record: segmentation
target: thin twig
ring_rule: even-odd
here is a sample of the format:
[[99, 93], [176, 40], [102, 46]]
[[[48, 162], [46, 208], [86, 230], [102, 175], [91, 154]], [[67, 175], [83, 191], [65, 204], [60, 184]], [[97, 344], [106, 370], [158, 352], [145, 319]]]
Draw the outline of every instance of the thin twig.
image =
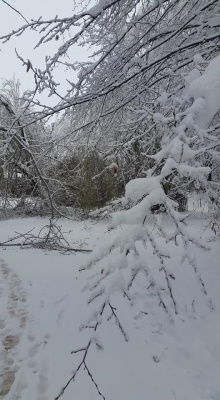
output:
[[23, 14], [16, 9], [6, 1], [4, 0], [1, 1], [6, 4], [8, 6], [14, 11], [20, 15], [25, 21], [27, 23], [29, 23], [27, 19], [23, 16]]

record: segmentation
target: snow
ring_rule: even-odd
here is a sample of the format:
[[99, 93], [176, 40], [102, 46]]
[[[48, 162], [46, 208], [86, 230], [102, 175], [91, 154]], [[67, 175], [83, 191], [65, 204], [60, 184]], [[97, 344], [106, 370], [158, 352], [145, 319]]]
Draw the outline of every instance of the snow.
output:
[[154, 120], [156, 123], [159, 122], [164, 123], [162, 122], [166, 121], [166, 118], [160, 113], [154, 113], [153, 116]]
[[159, 104], [164, 105], [167, 103], [168, 98], [168, 94], [165, 92], [163, 92], [158, 98], [157, 100]]
[[127, 183], [125, 191], [125, 196], [123, 200], [123, 205], [125, 205], [130, 202], [130, 201], [135, 203], [140, 200], [142, 199], [142, 197], [148, 194], [153, 190], [158, 189], [160, 189], [160, 185], [159, 178], [157, 177], [151, 177], [147, 178], [137, 178], [132, 180]]
[[108, 4], [109, 2], [105, 0], [99, 0], [97, 4], [96, 5], [92, 7], [83, 14], [87, 15], [88, 14], [94, 18], [98, 16]]
[[201, 77], [201, 75], [200, 71], [196, 68], [194, 68], [194, 69], [190, 71], [190, 72], [185, 78], [186, 83], [190, 84], [195, 80]]
[[[85, 346], [89, 336], [95, 345], [90, 351], [87, 362], [100, 389], [106, 399], [121, 399], [132, 400], [136, 399], [165, 400], [211, 400], [220, 398], [219, 368], [220, 362], [219, 334], [220, 326], [219, 316], [220, 308], [219, 288], [220, 274], [219, 264], [220, 250], [218, 242], [212, 242], [210, 252], [195, 251], [204, 280], [215, 305], [214, 311], [210, 313], [202, 294], [197, 301], [195, 297], [196, 281], [191, 270], [186, 264], [180, 266], [177, 248], [172, 244], [167, 244], [165, 250], [169, 249], [173, 256], [169, 264], [170, 274], [175, 271], [176, 291], [181, 304], [179, 315], [172, 324], [161, 308], [155, 307], [156, 299], [150, 296], [144, 297], [147, 314], [137, 312], [137, 305], [132, 306], [119, 296], [118, 290], [124, 290], [125, 283], [121, 271], [115, 271], [113, 278], [106, 287], [106, 296], [114, 294], [113, 304], [121, 318], [125, 330], [128, 334], [129, 342], [125, 341], [118, 328], [111, 320], [107, 321], [109, 316], [107, 311], [103, 314], [99, 331], [95, 335], [85, 330], [80, 332], [79, 327], [96, 309], [93, 303], [88, 305], [88, 292], [81, 289], [89, 284], [88, 273], [79, 273], [78, 268], [89, 260], [90, 255], [83, 253], [68, 255], [34, 249], [22, 250], [16, 247], [0, 248], [0, 294], [1, 298], [0, 321], [0, 365], [1, 375], [0, 394], [5, 382], [6, 375], [13, 379], [8, 379], [9, 392], [3, 396], [4, 400], [28, 400], [32, 399], [45, 400], [54, 399], [77, 367], [81, 354], [71, 354], [72, 350]], [[116, 231], [107, 232], [107, 222], [100, 222], [95, 224], [91, 222], [60, 221], [65, 232], [73, 231], [68, 235], [72, 242], [85, 242], [84, 246], [88, 248], [100, 248], [114, 239]], [[100, 398], [86, 371], [82, 368], [63, 395], [63, 400], [82, 399], [96, 400]], [[0, 221], [0, 242], [15, 232], [25, 232], [35, 227], [36, 233], [47, 221], [42, 219], [31, 218]], [[198, 213], [190, 213], [190, 230], [208, 240], [210, 233], [207, 220]], [[155, 259], [148, 247], [141, 250], [144, 262], [148, 260], [153, 281], [160, 285], [160, 275], [155, 268]], [[119, 258], [113, 255], [111, 269]], [[140, 290], [143, 283], [141, 279], [136, 283]], [[164, 221], [169, 230], [169, 221]], [[102, 269], [108, 268], [105, 262]], [[154, 228], [149, 224], [149, 230]]]
[[216, 56], [210, 63], [207, 67], [203, 75], [193, 80], [190, 85], [189, 90], [190, 94], [195, 100], [201, 98], [205, 100], [205, 110], [203, 109], [201, 113], [200, 112], [197, 119], [197, 123], [203, 128], [207, 127], [208, 124], [215, 115], [220, 109], [220, 56]]
[[207, 62], [205, 61], [201, 54], [196, 54], [195, 56], [194, 54], [193, 60], [195, 64], [203, 64]]
[[220, 15], [218, 15], [214, 17], [210, 19], [209, 18], [208, 25], [211, 27], [215, 27], [220, 26]]
[[[161, 176], [141, 178], [137, 178], [128, 182], [125, 189], [125, 195], [122, 199], [122, 205], [124, 206], [128, 205], [133, 207], [131, 209], [114, 212], [111, 217], [112, 219], [109, 229], [114, 228], [121, 224], [131, 225], [135, 225], [142, 224], [151, 207], [160, 204], [164, 204], [168, 201], [175, 207], [178, 205], [173, 200], [168, 200], [167, 198], [163, 189], [160, 182], [162, 178], [163, 170]], [[141, 232], [141, 229], [140, 230], [138, 236]], [[170, 174], [170, 167], [169, 172]]]

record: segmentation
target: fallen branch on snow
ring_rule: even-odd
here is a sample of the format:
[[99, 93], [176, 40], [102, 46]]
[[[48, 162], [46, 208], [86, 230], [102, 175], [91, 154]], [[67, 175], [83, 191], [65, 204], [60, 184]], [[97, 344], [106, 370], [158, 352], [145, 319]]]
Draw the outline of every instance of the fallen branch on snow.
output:
[[[22, 248], [26, 246], [34, 248], [42, 249], [59, 251], [63, 253], [72, 252], [92, 252], [92, 249], [85, 249], [77, 247], [78, 248], [71, 247], [65, 237], [62, 231], [62, 227], [58, 226], [51, 220], [50, 220], [49, 224], [44, 226], [40, 231], [38, 235], [34, 235], [32, 232], [34, 228], [24, 234], [22, 233], [15, 232], [17, 235], [0, 244], [1, 247], [10, 247], [17, 246]], [[23, 239], [23, 241], [16, 242], [19, 240]]]
[[[11, 247], [16, 246], [21, 247], [28, 246], [38, 248], [44, 248], [40, 242], [35, 244], [31, 243], [6, 243], [2, 242], [4, 243], [0, 243], [0, 246], [3, 247]], [[77, 252], [91, 252], [94, 250], [88, 249], [73, 248], [69, 247], [60, 246], [58, 247], [50, 248], [50, 250], [54, 250], [66, 252], [70, 251]], [[45, 247], [46, 249], [46, 246]]]

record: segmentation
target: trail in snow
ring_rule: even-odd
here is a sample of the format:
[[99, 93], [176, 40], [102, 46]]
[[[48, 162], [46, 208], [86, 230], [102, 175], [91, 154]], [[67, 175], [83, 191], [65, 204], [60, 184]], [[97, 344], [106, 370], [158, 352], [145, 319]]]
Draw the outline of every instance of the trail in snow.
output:
[[[28, 294], [23, 288], [21, 279], [12, 271], [7, 263], [2, 259], [0, 259], [0, 296], [1, 300], [0, 339], [1, 344], [0, 359], [0, 375], [1, 379], [0, 384], [0, 399], [8, 399], [13, 400], [24, 399], [48, 400], [47, 392], [49, 387], [48, 379], [50, 359], [50, 352], [47, 348], [52, 335], [46, 330], [61, 324], [64, 313], [63, 302], [68, 295], [66, 295], [51, 304], [50, 297], [46, 296], [48, 301], [45, 308], [46, 300], [44, 296], [46, 294], [44, 282], [41, 279], [34, 284], [29, 280], [23, 283], [30, 285]], [[51, 317], [55, 319], [54, 324], [51, 324]], [[50, 313], [54, 308], [55, 314]]]
[[19, 345], [23, 330], [26, 324], [28, 313], [26, 299], [26, 294], [22, 286], [21, 281], [15, 273], [11, 271], [6, 262], [2, 259], [0, 259], [0, 295], [1, 303], [0, 326], [0, 381], [1, 383], [0, 388], [0, 398], [4, 398], [8, 394], [15, 379], [15, 375], [19, 370], [22, 360], [16, 360], [17, 349]]

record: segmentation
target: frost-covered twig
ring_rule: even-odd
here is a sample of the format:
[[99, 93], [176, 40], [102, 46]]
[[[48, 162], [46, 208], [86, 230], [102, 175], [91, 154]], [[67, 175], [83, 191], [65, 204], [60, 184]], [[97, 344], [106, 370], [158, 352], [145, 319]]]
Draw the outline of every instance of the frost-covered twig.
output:
[[[67, 388], [71, 382], [73, 382], [77, 374], [83, 366], [86, 371], [89, 377], [95, 386], [98, 393], [101, 397], [105, 400], [104, 396], [101, 392], [98, 385], [93, 376], [86, 362], [89, 350], [93, 343], [95, 343], [96, 347], [97, 348], [101, 349], [103, 347], [99, 346], [99, 345], [97, 341], [96, 336], [93, 335], [89, 340], [87, 344], [84, 348], [80, 348], [71, 352], [71, 354], [82, 353], [82, 358], [80, 362], [71, 377], [64, 386], [61, 390], [59, 394], [54, 400], [58, 400], [64, 393]], [[102, 316], [106, 307], [106, 303], [103, 303], [99, 310], [99, 312], [97, 316], [97, 320], [93, 328], [94, 334], [96, 333], [100, 324], [100, 318], [102, 318]]]

